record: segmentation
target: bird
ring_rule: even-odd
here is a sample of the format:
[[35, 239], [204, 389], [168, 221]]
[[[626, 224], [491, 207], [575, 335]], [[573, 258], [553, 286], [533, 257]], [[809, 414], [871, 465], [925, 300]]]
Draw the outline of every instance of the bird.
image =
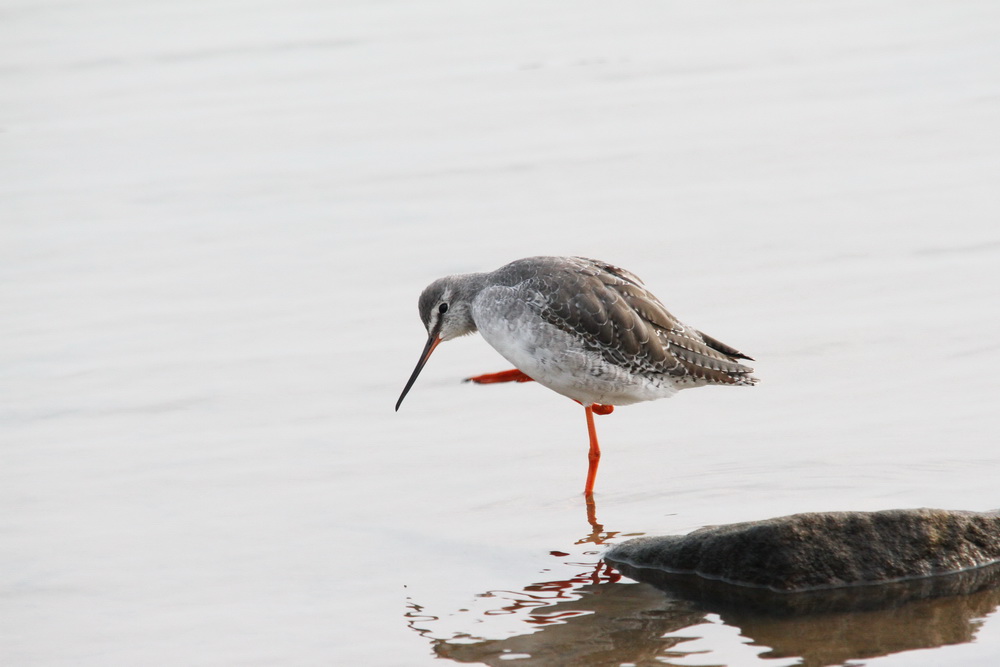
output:
[[684, 323], [672, 315], [635, 274], [604, 261], [582, 257], [537, 256], [516, 260], [490, 272], [451, 275], [435, 280], [421, 292], [417, 310], [429, 337], [395, 407], [396, 412], [439, 343], [477, 332], [515, 368], [511, 370], [465, 378], [477, 384], [534, 381], [584, 406], [589, 438], [588, 471], [583, 495], [592, 499], [601, 453], [594, 422], [594, 414], [608, 414], [617, 406], [670, 397], [681, 389], [712, 385], [751, 386], [759, 381], [742, 361], [755, 361], [740, 351]]

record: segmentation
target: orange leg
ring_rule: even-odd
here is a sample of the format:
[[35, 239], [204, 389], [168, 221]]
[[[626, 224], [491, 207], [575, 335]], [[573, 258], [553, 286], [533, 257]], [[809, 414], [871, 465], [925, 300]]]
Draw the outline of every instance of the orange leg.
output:
[[589, 456], [588, 454], [589, 466], [585, 489], [585, 496], [592, 497], [599, 462], [601, 454], [594, 424], [594, 406], [585, 406], [590, 445]]
[[[594, 414], [604, 415], [611, 414], [614, 409], [613, 405], [593, 404], [585, 407], [590, 445], [588, 458], [589, 462], [588, 473], [584, 492], [586, 497], [592, 498], [596, 476], [601, 454], [594, 423]], [[518, 369], [513, 369], [506, 371], [469, 377], [464, 380], [480, 384], [511, 382], [528, 382], [534, 380]]]
[[[605, 405], [593, 403], [592, 406], [594, 414], [603, 415], [611, 414], [614, 410], [614, 405]], [[584, 405], [579, 401], [574, 401], [582, 405]]]
[[513, 381], [518, 382], [528, 382], [534, 380], [516, 368], [511, 370], [495, 373], [479, 375], [467, 378], [463, 381], [470, 381], [481, 384], [509, 382]]

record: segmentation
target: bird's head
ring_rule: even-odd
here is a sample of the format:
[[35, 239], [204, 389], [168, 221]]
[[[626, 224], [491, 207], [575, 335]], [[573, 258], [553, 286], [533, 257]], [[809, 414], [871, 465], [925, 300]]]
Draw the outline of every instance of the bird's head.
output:
[[471, 300], [474, 295], [466, 294], [462, 283], [454, 280], [459, 277], [451, 276], [434, 281], [422, 293], [419, 300], [419, 311], [420, 317], [429, 335], [438, 337], [443, 341], [473, 333], [477, 330], [471, 314]]
[[421, 294], [418, 305], [420, 317], [428, 333], [428, 338], [424, 349], [413, 372], [399, 398], [396, 405], [397, 410], [432, 353], [439, 343], [461, 336], [474, 333], [477, 329], [471, 313], [472, 300], [481, 288], [481, 281], [477, 279], [480, 273], [463, 276], [450, 276], [433, 281]]

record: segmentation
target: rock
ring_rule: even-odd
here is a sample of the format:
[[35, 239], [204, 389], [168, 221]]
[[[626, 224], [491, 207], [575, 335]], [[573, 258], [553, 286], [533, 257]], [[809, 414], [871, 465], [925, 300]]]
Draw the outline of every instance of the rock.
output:
[[693, 574], [706, 579], [785, 593], [893, 582], [951, 574], [1000, 563], [1000, 512], [984, 513], [927, 509], [868, 512], [807, 513], [758, 521], [703, 528], [683, 536], [646, 537], [630, 540], [609, 550], [604, 557], [614, 566], [625, 565], [629, 577], [644, 579], [637, 570], [658, 570], [665, 575]]

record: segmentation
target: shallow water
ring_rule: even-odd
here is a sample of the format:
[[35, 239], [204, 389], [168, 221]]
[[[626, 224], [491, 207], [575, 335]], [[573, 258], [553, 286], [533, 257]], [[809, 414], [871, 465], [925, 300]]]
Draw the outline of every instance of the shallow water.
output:
[[[984, 510], [997, 508], [1000, 244], [996, 175], [1000, 162], [1000, 15], [995, 3], [709, 3], [581, 9], [575, 5], [360, 2], [210, 2], [37, 2], [8, 5], [0, 29], [0, 235], [0, 661], [11, 664], [425, 664], [436, 660], [699, 664], [994, 664], [1000, 657], [1000, 630], [994, 593], [930, 601], [874, 617], [769, 620], [693, 607], [599, 565], [604, 543], [803, 511], [933, 507]], [[592, 515], [580, 496], [586, 468], [586, 432], [582, 408], [533, 384], [471, 387], [458, 379], [508, 367], [480, 338], [440, 346], [398, 413], [391, 410], [426, 338], [415, 312], [418, 292], [440, 274], [489, 269], [534, 254], [580, 254], [616, 262], [638, 274], [679, 318], [756, 357], [761, 386], [684, 391], [672, 400], [622, 408], [597, 421], [604, 453]]]

